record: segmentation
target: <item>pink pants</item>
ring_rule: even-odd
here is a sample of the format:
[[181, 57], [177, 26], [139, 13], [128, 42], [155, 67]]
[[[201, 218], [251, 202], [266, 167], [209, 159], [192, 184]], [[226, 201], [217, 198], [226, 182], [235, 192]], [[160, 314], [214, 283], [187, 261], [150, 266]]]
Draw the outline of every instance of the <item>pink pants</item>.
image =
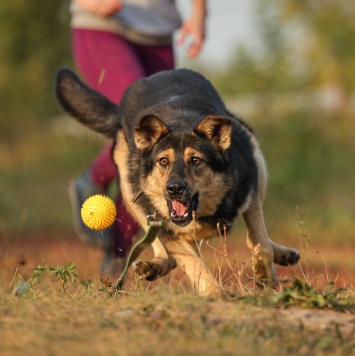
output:
[[[74, 29], [72, 36], [74, 57], [79, 70], [89, 85], [118, 105], [126, 88], [139, 79], [163, 70], [174, 69], [174, 57], [172, 45], [157, 46], [139, 45], [130, 42], [118, 35], [105, 31], [81, 29]], [[122, 201], [120, 194], [116, 201], [117, 215], [114, 240], [114, 253], [118, 256], [125, 256], [139, 227], [128, 213]], [[117, 176], [116, 168], [111, 158], [112, 142], [109, 142], [89, 168], [93, 181], [102, 188], [106, 188]]]

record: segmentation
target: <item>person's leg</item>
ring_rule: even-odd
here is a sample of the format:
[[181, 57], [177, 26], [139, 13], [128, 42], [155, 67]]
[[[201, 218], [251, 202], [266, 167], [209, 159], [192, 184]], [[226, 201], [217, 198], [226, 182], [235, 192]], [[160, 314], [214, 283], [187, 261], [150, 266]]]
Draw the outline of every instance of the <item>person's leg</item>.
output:
[[174, 53], [172, 45], [154, 45], [149, 46], [145, 45], [136, 45], [137, 53], [145, 70], [147, 76], [154, 74], [161, 71], [174, 69], [175, 65]]
[[79, 29], [73, 30], [73, 47], [74, 55], [77, 66], [89, 85], [118, 105], [124, 92], [132, 83], [146, 75], [144, 68], [137, 56], [133, 45], [122, 37], [113, 33], [104, 31]]
[[[119, 103], [126, 88], [138, 79], [144, 76], [145, 72], [136, 54], [134, 47], [124, 39], [114, 34], [102, 31], [88, 30], [73, 30], [73, 50], [76, 63], [81, 73], [89, 85], [106, 96], [115, 103]], [[109, 142], [92, 163], [88, 171], [84, 172], [74, 183], [71, 195], [77, 221], [76, 225], [84, 240], [89, 240], [92, 244], [102, 246], [106, 252], [102, 266], [102, 273], [109, 272], [104, 270], [112, 269], [111, 256], [124, 257], [133, 237], [138, 230], [138, 226], [128, 213], [119, 194], [116, 202], [117, 216], [114, 227], [98, 232], [93, 231], [84, 226], [80, 218], [80, 207], [83, 201], [90, 195], [99, 193], [105, 194], [108, 186], [117, 176], [116, 168], [111, 159], [112, 142]]]
[[[89, 85], [107, 97], [113, 102], [117, 104], [119, 103], [126, 88], [137, 80], [145, 75], [145, 71], [140, 62], [132, 45], [123, 38], [113, 33], [102, 31], [81, 29], [77, 29], [73, 31], [73, 48], [74, 56], [77, 66]], [[112, 148], [111, 142], [107, 146], [97, 157], [90, 168], [90, 172], [93, 180], [96, 184], [105, 189], [116, 176], [116, 169], [112, 161], [110, 153]]]
[[117, 178], [117, 171], [115, 166], [112, 160], [111, 154], [113, 146], [113, 142], [109, 141], [106, 145], [100, 152], [91, 164], [89, 168], [90, 177], [95, 184], [103, 189], [104, 193], [106, 191], [111, 182]]

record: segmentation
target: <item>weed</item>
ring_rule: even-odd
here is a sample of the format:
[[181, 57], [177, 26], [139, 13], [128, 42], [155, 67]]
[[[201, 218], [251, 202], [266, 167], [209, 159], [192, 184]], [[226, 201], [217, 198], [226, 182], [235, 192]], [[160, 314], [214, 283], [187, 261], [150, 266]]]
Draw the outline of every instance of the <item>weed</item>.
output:
[[88, 293], [92, 293], [94, 290], [94, 283], [95, 285], [94, 281], [90, 280], [91, 279], [88, 279], [80, 281], [80, 284], [84, 291], [84, 292]]
[[333, 290], [334, 283], [330, 282], [326, 285], [325, 290], [322, 292], [317, 289], [310, 286], [305, 282], [297, 278], [294, 278], [293, 283], [289, 286], [284, 287], [281, 293], [274, 294], [269, 297], [269, 300], [275, 304], [285, 306], [300, 306], [304, 308], [333, 309], [339, 311], [344, 311], [355, 312], [355, 299], [342, 298], [342, 294], [344, 293], [344, 289], [340, 288]]
[[58, 278], [58, 279], [61, 284], [63, 292], [66, 293], [66, 289], [67, 289], [66, 285], [69, 280], [73, 281], [71, 282], [76, 282], [76, 278], [78, 278], [78, 276], [74, 271], [76, 267], [72, 262], [68, 262], [63, 266], [52, 267], [54, 266], [48, 266], [44, 260], [44, 265], [38, 265], [34, 270], [33, 274], [31, 275], [31, 279], [34, 285], [36, 283], [38, 279], [43, 273], [48, 272], [49, 272], [50, 275], [55, 274]]
[[99, 291], [102, 292], [107, 292], [107, 291], [112, 289], [113, 283], [111, 279], [109, 278], [111, 277], [107, 277], [105, 280], [101, 279], [101, 286], [99, 287]]
[[229, 293], [233, 293], [250, 294], [251, 291], [247, 284], [251, 279], [255, 280], [255, 278], [248, 277], [246, 273], [248, 263], [240, 263], [238, 254], [231, 262], [228, 253], [228, 240], [226, 230], [227, 230], [225, 225], [223, 225], [223, 233], [222, 233], [220, 224], [217, 224], [217, 228], [219, 236], [219, 248], [212, 246], [209, 240], [206, 241], [206, 245], [213, 253], [215, 261], [215, 267], [217, 270], [217, 279], [219, 284], [222, 289], [226, 284], [234, 279], [233, 284], [237, 284], [237, 291], [229, 291]]

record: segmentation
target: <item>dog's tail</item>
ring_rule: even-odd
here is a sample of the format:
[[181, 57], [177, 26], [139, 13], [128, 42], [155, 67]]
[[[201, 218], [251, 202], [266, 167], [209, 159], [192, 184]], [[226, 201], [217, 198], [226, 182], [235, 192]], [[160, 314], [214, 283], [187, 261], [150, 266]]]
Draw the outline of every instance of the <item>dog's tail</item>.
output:
[[117, 132], [121, 127], [119, 119], [119, 107], [98, 92], [90, 88], [81, 81], [74, 73], [71, 69], [63, 67], [58, 70], [56, 74], [55, 83], [56, 96], [62, 106], [70, 115], [74, 116], [77, 120], [96, 132], [103, 134], [110, 138], [114, 138]]

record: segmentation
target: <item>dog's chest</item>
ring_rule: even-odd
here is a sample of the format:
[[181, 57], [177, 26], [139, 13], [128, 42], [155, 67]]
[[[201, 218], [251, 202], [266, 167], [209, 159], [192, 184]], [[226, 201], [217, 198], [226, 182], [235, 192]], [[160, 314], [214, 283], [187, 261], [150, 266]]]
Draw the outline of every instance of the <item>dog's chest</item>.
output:
[[218, 232], [217, 226], [213, 227], [205, 223], [202, 223], [194, 219], [188, 226], [182, 227], [183, 228], [174, 226], [170, 223], [166, 224], [169, 226], [170, 234], [170, 238], [174, 239], [183, 240], [190, 242], [194, 242], [195, 243], [200, 240], [207, 240], [217, 236]]

